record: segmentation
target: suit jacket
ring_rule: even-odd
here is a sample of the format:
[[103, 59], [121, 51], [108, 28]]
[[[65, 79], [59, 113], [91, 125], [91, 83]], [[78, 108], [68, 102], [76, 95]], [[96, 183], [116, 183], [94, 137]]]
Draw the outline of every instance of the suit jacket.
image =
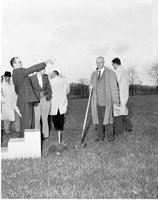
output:
[[37, 75], [38, 74], [31, 76], [30, 77], [33, 89], [36, 95], [40, 102], [41, 94], [42, 92], [42, 95], [46, 96], [46, 100], [48, 101], [50, 100], [52, 96], [52, 92], [50, 84], [48, 77], [49, 76], [45, 74], [42, 76], [42, 80], [43, 84], [42, 89], [41, 86], [39, 84], [38, 78]]
[[35, 93], [32, 87], [31, 81], [28, 75], [34, 72], [39, 71], [45, 68], [46, 66], [45, 62], [38, 64], [28, 68], [18, 68], [13, 70], [13, 76], [12, 74], [13, 81], [15, 88], [15, 90], [18, 96], [17, 102], [17, 106], [18, 105], [25, 103], [32, 102], [37, 102], [39, 101], [35, 94]]
[[[105, 94], [105, 112], [103, 124], [105, 125], [114, 123], [113, 122], [113, 106], [114, 102], [118, 102], [119, 104], [119, 96], [117, 84], [117, 81], [115, 73], [110, 69], [106, 67], [101, 77], [102, 78], [104, 79], [104, 84], [102, 88], [103, 94]], [[90, 83], [93, 84], [92, 98], [91, 101], [91, 108], [93, 123], [95, 124], [99, 124], [97, 108], [98, 101], [97, 96], [100, 94], [97, 94], [97, 81], [98, 71], [96, 71], [92, 73]]]

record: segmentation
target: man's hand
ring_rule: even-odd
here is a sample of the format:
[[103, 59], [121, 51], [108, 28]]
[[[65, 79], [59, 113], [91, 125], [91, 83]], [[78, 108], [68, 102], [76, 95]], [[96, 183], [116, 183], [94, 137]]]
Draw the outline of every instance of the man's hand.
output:
[[89, 86], [89, 90], [92, 90], [93, 88], [93, 84], [90, 84]]
[[114, 102], [115, 105], [119, 107], [121, 105], [117, 102]]
[[53, 66], [54, 62], [53, 60], [49, 60], [45, 61], [45, 63], [46, 65], [51, 64], [52, 64]]

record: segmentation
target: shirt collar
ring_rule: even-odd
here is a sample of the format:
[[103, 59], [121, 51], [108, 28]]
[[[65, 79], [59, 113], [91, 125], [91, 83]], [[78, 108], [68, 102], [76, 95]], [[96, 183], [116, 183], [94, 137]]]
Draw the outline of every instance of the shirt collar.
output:
[[11, 81], [9, 82], [5, 81], [5, 80], [4, 78], [3, 83], [4, 83], [8, 85], [11, 85]]
[[121, 70], [121, 64], [115, 71], [117, 72]]
[[101, 74], [104, 72], [105, 68], [104, 66], [103, 69], [102, 67], [99, 71], [98, 69], [98, 74], [100, 70]]
[[37, 77], [40, 78], [42, 77], [42, 75], [38, 73], [37, 72]]

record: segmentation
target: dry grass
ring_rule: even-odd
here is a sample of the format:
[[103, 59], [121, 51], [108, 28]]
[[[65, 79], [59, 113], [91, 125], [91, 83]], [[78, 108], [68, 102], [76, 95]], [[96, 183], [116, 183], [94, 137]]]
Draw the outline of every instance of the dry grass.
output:
[[131, 109], [131, 116], [134, 128], [134, 131], [121, 137], [116, 138], [114, 143], [108, 143], [106, 140], [102, 143], [96, 145], [93, 141], [94, 127], [91, 125], [86, 138], [88, 145], [85, 149], [76, 150], [73, 148], [81, 139], [82, 126], [87, 102], [87, 99], [78, 99], [70, 100], [69, 105], [69, 111], [67, 115], [63, 140], [68, 145], [69, 149], [59, 156], [53, 154], [48, 156], [47, 157], [47, 152], [52, 143], [57, 140], [56, 132], [52, 130], [49, 142], [44, 143], [43, 154], [41, 159], [27, 159], [2, 161], [2, 188], [1, 192], [2, 198], [40, 198], [67, 198], [65, 199], [74, 198], [145, 198], [158, 198], [158, 126], [157, 122], [158, 116], [158, 96], [135, 96], [130, 98], [129, 105]]

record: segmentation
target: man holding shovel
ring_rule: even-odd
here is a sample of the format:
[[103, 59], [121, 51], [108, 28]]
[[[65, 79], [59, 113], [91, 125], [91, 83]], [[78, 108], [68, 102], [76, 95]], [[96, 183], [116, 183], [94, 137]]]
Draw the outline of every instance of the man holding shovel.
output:
[[104, 62], [105, 62], [103, 57], [99, 57], [96, 59], [97, 69], [97, 70], [92, 73], [90, 81], [90, 86], [89, 86], [92, 91], [91, 106], [91, 110], [92, 114], [93, 124], [97, 126], [95, 142], [99, 142], [104, 140], [106, 134], [107, 139], [110, 143], [114, 141], [113, 126], [113, 108], [114, 104], [118, 106], [119, 104], [119, 96], [117, 84], [117, 81], [115, 73], [110, 69], [104, 66]]

